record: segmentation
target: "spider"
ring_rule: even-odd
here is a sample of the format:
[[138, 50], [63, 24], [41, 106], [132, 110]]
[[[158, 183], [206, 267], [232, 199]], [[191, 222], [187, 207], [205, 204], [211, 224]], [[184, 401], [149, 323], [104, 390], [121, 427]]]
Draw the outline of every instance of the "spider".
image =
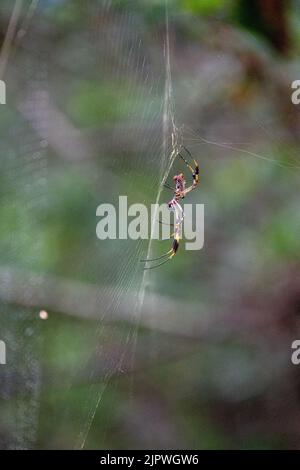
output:
[[186, 188], [186, 181], [183, 173], [174, 176], [173, 179], [175, 187], [173, 187], [166, 183], [164, 183], [164, 187], [174, 192], [173, 198], [167, 203], [170, 210], [174, 211], [175, 217], [174, 231], [171, 235], [173, 238], [172, 248], [167, 252], [161, 256], [156, 258], [140, 260], [145, 263], [163, 260], [159, 263], [151, 266], [145, 266], [144, 269], [151, 269], [156, 268], [164, 264], [175, 256], [179, 247], [180, 240], [182, 237], [182, 225], [184, 217], [184, 213], [181, 205], [179, 201], [196, 188], [199, 182], [199, 166], [196, 160], [192, 156], [189, 150], [182, 146], [188, 156], [194, 162], [194, 168], [179, 151], [178, 155], [183, 161], [192, 174], [193, 180], [192, 184]]

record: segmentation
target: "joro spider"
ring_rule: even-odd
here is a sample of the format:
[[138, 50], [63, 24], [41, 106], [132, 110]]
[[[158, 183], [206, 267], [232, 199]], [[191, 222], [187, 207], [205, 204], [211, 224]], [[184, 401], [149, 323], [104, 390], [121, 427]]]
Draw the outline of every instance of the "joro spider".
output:
[[170, 186], [168, 183], [164, 183], [164, 187], [174, 192], [173, 198], [167, 203], [170, 210], [174, 211], [175, 215], [174, 231], [172, 235], [173, 239], [172, 248], [160, 257], [149, 259], [144, 259], [140, 261], [145, 263], [163, 260], [159, 263], [151, 266], [145, 266], [144, 270], [157, 268], [173, 258], [176, 254], [179, 247], [180, 240], [182, 237], [182, 225], [184, 217], [184, 213], [181, 205], [179, 201], [196, 188], [199, 182], [199, 166], [197, 161], [192, 156], [190, 152], [186, 147], [182, 146], [182, 148], [186, 153], [188, 157], [194, 164], [194, 168], [179, 151], [178, 155], [183, 161], [192, 174], [193, 181], [190, 186], [186, 187], [186, 181], [183, 173], [174, 176], [173, 179], [175, 187]]

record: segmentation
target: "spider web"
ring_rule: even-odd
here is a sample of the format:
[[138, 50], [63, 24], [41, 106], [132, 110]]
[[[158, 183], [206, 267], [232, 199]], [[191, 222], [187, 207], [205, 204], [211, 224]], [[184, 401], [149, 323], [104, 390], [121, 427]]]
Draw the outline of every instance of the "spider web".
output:
[[[170, 55], [169, 28], [168, 6], [166, 0], [165, 7], [165, 27], [164, 42], [162, 46], [162, 61], [164, 73], [161, 74], [161, 87], [164, 82], [164, 92], [160, 100], [161, 104], [150, 119], [146, 117], [146, 121], [154, 126], [158, 119], [161, 123], [162, 134], [158, 128], [157, 137], [153, 142], [144, 136], [147, 141], [147, 154], [151, 155], [158, 170], [154, 180], [150, 180], [150, 187], [154, 188], [152, 196], [156, 193], [155, 202], [157, 207], [161, 199], [163, 187], [163, 182], [167, 179], [176, 157], [179, 144], [179, 134], [175, 122]], [[134, 265], [124, 272], [124, 278], [131, 278], [132, 283], [125, 287], [125, 292], [131, 289], [136, 292], [136, 297], [134, 309], [135, 324], [126, 338], [123, 351], [118, 359], [118, 370], [123, 370], [123, 360], [129, 351], [133, 368], [135, 361], [136, 345], [138, 341], [138, 328], [147, 290], [151, 288], [150, 278], [146, 271], [141, 271], [140, 259], [145, 251], [145, 244], [134, 249], [134, 253], [130, 252], [130, 257], [134, 256]], [[136, 75], [140, 77], [145, 76], [146, 93], [155, 91], [154, 77], [149, 69], [145, 75], [147, 59], [143, 54], [141, 39], [135, 33], [131, 39], [132, 45], [127, 58], [125, 54], [120, 54], [126, 62], [127, 69], [125, 73]], [[94, 395], [94, 403], [90, 407], [87, 418], [82, 427], [79, 437], [78, 447], [84, 448], [96, 413], [101, 403], [102, 396], [106, 389], [113, 374], [113, 366], [106, 374], [104, 386], [100, 393]], [[124, 39], [123, 29], [136, 29], [129, 26], [133, 19], [130, 13], [125, 13], [117, 29], [120, 38], [114, 38], [115, 43], [122, 43]], [[157, 210], [153, 215], [151, 223], [151, 236], [146, 250], [147, 258], [151, 256], [152, 248], [152, 240], [157, 220]], [[135, 65], [131, 61], [131, 50], [141, 51], [141, 57]], [[146, 98], [146, 102], [144, 114], [149, 113], [149, 99], [145, 96], [142, 100]], [[137, 163], [138, 167], [143, 161], [145, 156], [142, 151]], [[121, 65], [122, 70], [121, 74], [124, 76], [123, 65]], [[111, 293], [111, 298], [115, 299], [115, 294]], [[155, 93], [161, 94], [160, 90], [156, 90]], [[125, 294], [123, 288], [121, 295]], [[107, 8], [111, 3], [107, 2]], [[127, 24], [127, 28], [122, 25]]]
[[[88, 355], [70, 367], [64, 381], [61, 415], [56, 414], [56, 429], [64, 429], [74, 417], [74, 402], [79, 385], [84, 381], [85, 397], [78, 407], [77, 426], [64, 444], [68, 447], [84, 448], [96, 445], [88, 440], [95, 418], [104, 415], [103, 396], [115, 388], [110, 379], [128, 372], [134, 365], [139, 322], [149, 281], [139, 262], [145, 251], [150, 255], [152, 246], [142, 241], [107, 241], [100, 244], [93, 231], [86, 242], [85, 261], [79, 255], [70, 260], [71, 270], [78, 272], [85, 268], [94, 288], [87, 290], [86, 298], [82, 300], [82, 285], [78, 281], [63, 287], [64, 275], [58, 266], [39, 273], [40, 259], [43, 255], [44, 242], [39, 233], [32, 252], [27, 252], [28, 237], [32, 236], [27, 219], [43, 224], [53, 204], [60, 205], [60, 201], [55, 200], [52, 184], [58, 171], [79, 173], [88, 184], [86, 196], [92, 209], [101, 202], [116, 203], [119, 195], [126, 194], [131, 202], [136, 202], [137, 195], [134, 174], [143, 176], [143, 182], [138, 193], [142, 203], [160, 201], [162, 188], [161, 183], [168, 175], [174, 160], [178, 143], [178, 132], [174, 122], [167, 4], [165, 32], [161, 35], [161, 56], [156, 66], [138, 32], [142, 27], [130, 1], [119, 4], [109, 1], [90, 2], [83, 10], [82, 30], [70, 33], [71, 41], [76, 43], [78, 35], [93, 59], [92, 80], [101, 82], [109, 91], [109, 81], [113, 80], [115, 88], [125, 88], [124, 93], [115, 104], [116, 113], [124, 117], [117, 123], [103, 121], [100, 139], [96, 129], [90, 128], [91, 140], [76, 136], [72, 126], [62, 114], [57, 104], [66, 92], [65, 83], [57, 78], [67, 77], [74, 83], [86, 80], [84, 64], [77, 66], [66, 58], [63, 62], [59, 54], [64, 52], [58, 46], [50, 59], [47, 41], [47, 17], [59, 4], [33, 2], [17, 2], [14, 9], [18, 56], [12, 48], [5, 53], [6, 79], [16, 91], [16, 98], [12, 101], [17, 110], [17, 119], [9, 134], [6, 177], [11, 181], [8, 190], [23, 202], [23, 213], [18, 225], [18, 234], [6, 250], [6, 267], [1, 274], [4, 281], [2, 296], [14, 304], [16, 294], [21, 305], [18, 309], [3, 303], [6, 344], [18, 344], [10, 358], [12, 365], [4, 369], [2, 395], [11, 403], [18, 396], [12, 412], [7, 408], [8, 442], [2, 445], [12, 448], [34, 448], [39, 439], [39, 422], [44, 390], [51, 386], [55, 392], [58, 385], [49, 385], [54, 378], [43, 377], [43, 350], [48, 340], [48, 333], [38, 316], [39, 305], [49, 310], [56, 294], [65, 298], [54, 310], [76, 310], [76, 300], [69, 307], [67, 289], [71, 289], [70, 297], [75, 295], [73, 285], [78, 285], [78, 300], [82, 305], [78, 316], [85, 315], [85, 310], [92, 311], [96, 327], [86, 341], [92, 341]], [[130, 166], [120, 147], [123, 140], [129, 147], [129, 151], [135, 155]], [[19, 287], [23, 295], [10, 290], [16, 275], [20, 277]], [[46, 447], [60, 446], [51, 432]], [[56, 285], [61, 294], [48, 293], [48, 282]], [[124, 329], [117, 326], [114, 322], [125, 323]], [[84, 263], [91, 263], [87, 271]], [[13, 386], [17, 376], [18, 387]], [[63, 253], [52, 254], [61, 257]], [[101, 436], [97, 446], [101, 446]]]
[[[1, 368], [1, 395], [3, 407], [3, 433], [1, 447], [23, 449], [35, 447], [38, 435], [38, 422], [41, 386], [42, 382], [40, 356], [43, 340], [39, 322], [34, 321], [32, 314], [28, 309], [9, 303], [13, 296], [14, 284], [12, 277], [14, 270], [16, 259], [24, 259], [25, 246], [29, 236], [27, 218], [33, 210], [42, 221], [47, 197], [47, 138], [46, 134], [47, 124], [46, 110], [47, 92], [47, 74], [44, 55], [39, 50], [39, 69], [35, 68], [29, 55], [24, 58], [24, 67], [22, 77], [22, 85], [15, 79], [15, 52], [12, 42], [15, 37], [15, 44], [28, 33], [31, 20], [38, 6], [38, 0], [27, 2], [19, 1], [3, 5], [3, 11], [7, 10], [8, 25], [0, 56], [1, 79], [5, 79], [7, 90], [7, 104], [0, 114], [7, 117], [3, 128], [8, 128], [8, 133], [1, 138], [4, 190], [2, 203], [17, 220], [15, 233], [8, 235], [5, 220], [3, 224], [4, 233], [2, 250], [1, 281], [1, 332], [7, 348], [7, 364]], [[20, 109], [16, 113], [10, 100], [12, 90], [19, 85], [23, 88], [24, 95], [18, 102]], [[41, 254], [41, 243], [37, 237], [33, 251], [28, 254], [28, 263], [37, 263]], [[35, 49], [29, 33], [28, 44]], [[21, 202], [24, 211], [19, 212], [17, 206]], [[30, 292], [27, 292], [27, 298], [30, 304]], [[32, 128], [37, 121], [38, 128]], [[28, 279], [29, 285], [33, 279]]]
[[[1, 369], [1, 395], [6, 401], [4, 421], [8, 437], [3, 440], [3, 447], [17, 448], [56, 447], [80, 448], [105, 447], [105, 433], [109, 426], [106, 409], [111, 403], [121, 415], [127, 412], [118, 408], [118, 379], [128, 380], [132, 401], [135, 391], [135, 379], [131, 374], [139, 364], [138, 349], [140, 345], [139, 330], [147, 314], [147, 327], [158, 326], [150, 312], [164, 313], [160, 301], [153, 293], [157, 285], [157, 273], [141, 270], [140, 258], [152, 258], [157, 245], [152, 241], [114, 240], [98, 241], [95, 234], [95, 208], [102, 202], [117, 204], [119, 195], [127, 195], [129, 203], [142, 202], [148, 205], [166, 200], [161, 186], [170, 174], [182, 141], [205, 161], [206, 151], [219, 150], [222, 158], [225, 152], [293, 171], [298, 170], [297, 159], [280, 162], [270, 156], [248, 148], [246, 143], [228, 142], [208, 137], [206, 132], [186, 126], [178, 129], [175, 111], [171, 61], [171, 33], [167, 0], [165, 4], [165, 20], [158, 40], [161, 55], [153, 54], [146, 26], [136, 12], [134, 2], [103, 0], [83, 4], [79, 30], [68, 23], [68, 45], [58, 44], [49, 49], [49, 25], [53, 12], [65, 6], [64, 2], [16, 2], [22, 13], [18, 22], [17, 53], [12, 48], [7, 56], [5, 77], [12, 91], [10, 97], [16, 112], [8, 136], [0, 143], [5, 157], [4, 172], [8, 182], [4, 205], [13, 197], [23, 204], [17, 227], [2, 251], [5, 266], [2, 270], [2, 312], [3, 336], [10, 348], [10, 364]], [[36, 235], [34, 222], [55, 225], [51, 208], [59, 211], [63, 203], [64, 190], [71, 193], [68, 209], [73, 215], [93, 214], [84, 232], [83, 254], [71, 248], [68, 257], [64, 252], [75, 236], [69, 231], [67, 241], [51, 252], [46, 267], [39, 264], [46, 248], [54, 240], [39, 233], [28, 253], [28, 240]], [[52, 317], [56, 317], [55, 333], [60, 343], [64, 341], [65, 316], [78, 318], [82, 339], [73, 363], [57, 377], [44, 367], [45, 357]], [[82, 123], [76, 106], [85, 112], [86, 106], [81, 95], [91, 80], [113, 101], [116, 115], [111, 116], [104, 108], [97, 115], [97, 101], [94, 110], [94, 120]], [[38, 310], [44, 306], [49, 312], [49, 326], [38, 317]], [[55, 421], [41, 434], [41, 421], [46, 421], [51, 411]], [[69, 87], [78, 98], [75, 109], [68, 105]], [[158, 338], [154, 334], [148, 346], [151, 354], [156, 354]], [[21, 276], [17, 297], [11, 285], [15, 282], [15, 270]], [[151, 230], [153, 234], [157, 217], [154, 213]], [[93, 322], [92, 332], [86, 330], [86, 323]], [[92, 86], [88, 91], [92, 98], [97, 97]], [[55, 351], [48, 347], [47, 354], [55, 355]], [[77, 184], [81, 189], [80, 194], [73, 190]], [[98, 439], [92, 439], [96, 427]], [[74, 428], [67, 427], [70, 422], [75, 423]], [[51, 389], [51, 398], [44, 398]], [[116, 98], [116, 90], [123, 90]]]

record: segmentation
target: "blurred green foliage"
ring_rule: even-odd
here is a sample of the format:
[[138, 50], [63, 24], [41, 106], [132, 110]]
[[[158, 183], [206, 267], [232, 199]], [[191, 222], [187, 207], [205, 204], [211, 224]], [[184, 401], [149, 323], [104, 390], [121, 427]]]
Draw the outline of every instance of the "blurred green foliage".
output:
[[[49, 311], [49, 320], [41, 323], [37, 308], [3, 304], [2, 330], [14, 341], [18, 367], [9, 369], [2, 432], [11, 438], [11, 447], [27, 422], [19, 409], [34, 407], [22, 387], [13, 389], [24, 363], [41, 369], [38, 427], [35, 446], [42, 448], [73, 448], [87, 431], [86, 448], [246, 448], [295, 448], [295, 413], [281, 404], [287, 398], [281, 384], [290, 383], [293, 407], [298, 405], [293, 375], [288, 370], [289, 338], [298, 332], [288, 308], [295, 295], [284, 286], [281, 297], [284, 311], [280, 321], [271, 317], [280, 304], [269, 286], [283, 283], [292, 265], [299, 269], [298, 138], [281, 114], [280, 92], [263, 79], [284, 66], [265, 46], [263, 27], [249, 14], [246, 2], [213, 0], [169, 0], [173, 100], [176, 123], [180, 124], [183, 140], [200, 162], [202, 183], [189, 200], [205, 204], [205, 249], [196, 253], [181, 248], [176, 259], [154, 274], [146, 288], [176, 305], [171, 312], [180, 314], [185, 328], [189, 310], [199, 305], [199, 319], [208, 312], [216, 327], [198, 340], [154, 329], [122, 320], [123, 294], [134, 293], [143, 277], [139, 262], [147, 248], [146, 242], [121, 240], [100, 242], [96, 237], [96, 207], [102, 202], [116, 202], [119, 194], [127, 194], [130, 202], [154, 203], [162, 174], [165, 91], [165, 0], [112, 1], [103, 12], [103, 2], [71, 1], [43, 2], [25, 41], [14, 52], [8, 74], [10, 81], [9, 104], [0, 115], [1, 138], [0, 211], [0, 255], [2, 265], [73, 281], [78, 280], [99, 290], [101, 309], [98, 321], [84, 319], [85, 305], [80, 319], [59, 311]], [[60, 125], [49, 139], [49, 146], [43, 150], [36, 125], [25, 117], [21, 106], [40, 81], [40, 57], [46, 57], [49, 103], [69, 122], [68, 135], [93, 152], [73, 161], [66, 151], [69, 142], [58, 140], [67, 133]], [[299, 31], [291, 27], [291, 53], [297, 56]], [[153, 242], [153, 252], [159, 255], [170, 248], [170, 241]], [[300, 20], [299, 7], [293, 3], [288, 12], [296, 26]], [[201, 138], [213, 135], [221, 145], [204, 144]], [[105, 305], [101, 299], [103, 292], [111, 294], [111, 305]], [[291, 67], [299, 68], [298, 57], [295, 63], [287, 59], [287, 75]], [[6, 18], [11, 2], [5, 2], [2, 15]], [[278, 341], [278, 356], [272, 356], [274, 340]], [[167, 202], [170, 194], [164, 190], [160, 202]], [[183, 170], [177, 161], [171, 174]], [[177, 312], [176, 301], [184, 303], [185, 308]], [[59, 293], [62, 307], [68, 293]], [[110, 315], [117, 310], [120, 318], [111, 320]], [[177, 355], [177, 342], [184, 352]], [[228, 316], [228, 324], [223, 324], [223, 314]], [[18, 80], [25, 76], [22, 90]], [[270, 323], [264, 326], [264, 313]]]

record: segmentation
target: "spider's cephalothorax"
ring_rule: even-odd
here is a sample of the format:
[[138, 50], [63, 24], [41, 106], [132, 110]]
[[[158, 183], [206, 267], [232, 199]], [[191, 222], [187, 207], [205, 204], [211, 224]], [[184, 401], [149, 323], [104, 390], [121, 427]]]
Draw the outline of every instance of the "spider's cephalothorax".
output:
[[143, 269], [152, 269], [162, 265], [163, 264], [174, 257], [178, 249], [181, 236], [184, 213], [182, 208], [178, 201], [182, 199], [190, 192], [195, 189], [199, 182], [199, 166], [196, 160], [194, 160], [190, 152], [184, 147], [182, 147], [190, 158], [194, 163], [194, 168], [179, 152], [178, 155], [184, 162], [192, 174], [193, 180], [192, 184], [186, 188], [186, 182], [183, 173], [174, 176], [173, 179], [175, 187], [171, 186], [164, 182], [165, 187], [173, 191], [174, 194], [172, 199], [167, 203], [170, 210], [174, 211], [175, 215], [175, 219], [172, 248], [168, 252], [157, 258], [140, 260], [147, 263], [153, 261], [164, 260], [159, 263], [152, 266], [146, 267]]

